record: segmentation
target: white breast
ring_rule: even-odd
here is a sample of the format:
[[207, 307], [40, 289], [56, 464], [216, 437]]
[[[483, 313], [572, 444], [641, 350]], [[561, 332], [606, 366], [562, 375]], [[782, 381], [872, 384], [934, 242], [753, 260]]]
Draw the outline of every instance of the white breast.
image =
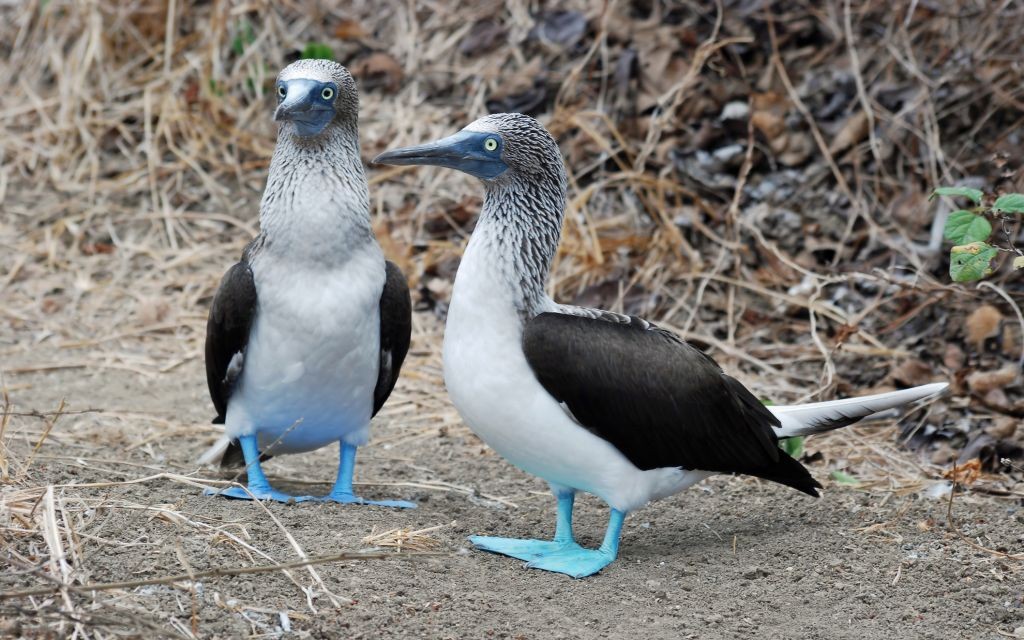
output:
[[674, 493], [705, 477], [676, 469], [640, 470], [610, 444], [577, 424], [538, 382], [526, 360], [521, 345], [522, 332], [509, 285], [499, 275], [481, 243], [471, 243], [459, 268], [448, 314], [443, 351], [445, 381], [451, 399], [468, 426], [490, 446], [515, 465], [554, 484], [593, 493], [617, 509], [631, 510], [649, 501]]
[[379, 303], [384, 281], [384, 262], [378, 246], [372, 244], [335, 269], [284, 262], [264, 256], [253, 264], [259, 306], [246, 352], [242, 377], [229, 402], [225, 430], [230, 437], [257, 432], [262, 448], [273, 444], [272, 453], [289, 453], [315, 449], [340, 439], [361, 446], [367, 439], [379, 364]]

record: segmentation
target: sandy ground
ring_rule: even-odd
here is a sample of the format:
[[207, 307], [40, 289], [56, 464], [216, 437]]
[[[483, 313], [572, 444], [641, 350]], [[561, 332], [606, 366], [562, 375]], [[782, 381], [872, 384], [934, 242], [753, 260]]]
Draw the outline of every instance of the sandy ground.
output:
[[[73, 530], [66, 535], [71, 577], [78, 583], [137, 580], [201, 570], [297, 560], [296, 545], [310, 556], [374, 550], [363, 538], [397, 528], [428, 531], [413, 541], [437, 554], [341, 562], [316, 566], [321, 585], [304, 569], [245, 575], [202, 579], [192, 591], [187, 582], [68, 596], [76, 605], [62, 632], [72, 634], [76, 621], [98, 636], [432, 638], [998, 638], [1024, 634], [1024, 590], [1019, 563], [973, 548], [946, 525], [947, 502], [912, 494], [862, 491], [832, 483], [819, 465], [814, 471], [828, 488], [821, 500], [748, 479], [718, 478], [628, 517], [618, 562], [585, 581], [523, 568], [522, 562], [469, 550], [465, 536], [476, 533], [531, 537], [551, 535], [555, 507], [542, 482], [524, 474], [485, 448], [464, 426], [411, 410], [418, 405], [396, 400], [376, 423], [373, 443], [363, 450], [356, 476], [366, 497], [399, 497], [420, 503], [411, 511], [320, 504], [258, 505], [203, 496], [200, 490], [170, 476], [128, 485], [55, 488], [58, 517]], [[33, 487], [36, 505], [43, 485], [122, 482], [161, 473], [217, 478], [191, 462], [214, 438], [200, 359], [194, 357], [167, 374], [152, 377], [110, 369], [65, 369], [7, 374], [6, 383], [17, 411], [52, 411], [64, 397], [68, 411], [100, 410], [62, 416], [21, 478], [4, 489], [7, 497]], [[1018, 553], [1024, 542], [1024, 508], [1010, 500], [960, 494], [953, 505], [960, 532], [981, 546]], [[273, 481], [294, 492], [326, 493], [334, 475], [335, 449], [272, 460], [266, 467]], [[4, 636], [36, 636], [59, 627], [60, 596], [0, 600]], [[6, 435], [10, 458], [23, 465], [46, 425], [40, 418], [14, 418]], [[584, 545], [598, 544], [608, 510], [589, 496], [577, 502], [577, 533]], [[19, 537], [11, 526], [5, 535], [20, 558], [46, 563], [46, 548], [36, 537]], [[2, 581], [4, 590], [49, 583], [16, 559]], [[411, 376], [439, 401], [444, 397], [435, 369], [413, 363]], [[58, 352], [26, 351], [24, 362], [4, 363], [8, 370], [57, 360]], [[333, 606], [324, 588], [336, 595], [341, 606]]]
[[[1023, 281], [1004, 266], [981, 287], [949, 286], [937, 224], [954, 204], [926, 198], [948, 179], [996, 193], [1021, 192], [1019, 11], [1007, 3], [839, 3], [824, 12], [813, 2], [370, 2], [0, 2], [0, 75], [9, 79], [0, 103], [0, 422], [0, 637], [123, 637], [564, 638], [1024, 638], [1024, 494], [1018, 472], [993, 474], [957, 496], [950, 527], [946, 501], [925, 496], [964, 445], [1007, 426], [1021, 387], [986, 390], [987, 410], [969, 395], [972, 375], [1005, 372], [1019, 361], [1016, 305]], [[572, 205], [551, 283], [558, 300], [635, 312], [682, 328], [759, 395], [782, 401], [945, 380], [957, 382], [949, 396], [902, 423], [938, 434], [919, 455], [898, 448], [891, 423], [846, 430], [810, 441], [814, 473], [828, 488], [821, 500], [748, 479], [717, 478], [627, 519], [619, 560], [594, 578], [576, 581], [468, 549], [467, 534], [543, 537], [552, 533], [555, 506], [545, 487], [488, 451], [450, 410], [439, 375], [439, 318], [417, 314], [413, 354], [356, 470], [366, 496], [415, 499], [415, 511], [314, 504], [264, 506], [203, 496], [201, 486], [224, 478], [192, 462], [215, 439], [202, 365], [202, 339], [208, 305], [220, 276], [252, 235], [274, 139], [273, 74], [307, 45], [327, 42], [360, 80], [362, 156], [449, 135], [491, 107], [535, 109], [558, 137], [572, 175]], [[373, 222], [386, 254], [404, 267], [419, 307], [444, 309], [462, 245], [481, 202], [478, 182], [450, 171], [370, 168]], [[326, 493], [336, 465], [334, 449], [269, 462], [270, 479], [293, 492]], [[603, 536], [607, 508], [585, 497], [577, 508], [577, 535], [591, 546]], [[376, 555], [284, 571], [238, 572], [342, 551]], [[153, 581], [91, 592], [56, 593], [55, 579], [68, 586]], [[834, 469], [863, 480], [859, 489], [829, 481]], [[982, 482], [1014, 491], [1012, 499], [982, 493]], [[168, 580], [213, 568], [231, 575]], [[985, 303], [985, 323], [967, 322]]]

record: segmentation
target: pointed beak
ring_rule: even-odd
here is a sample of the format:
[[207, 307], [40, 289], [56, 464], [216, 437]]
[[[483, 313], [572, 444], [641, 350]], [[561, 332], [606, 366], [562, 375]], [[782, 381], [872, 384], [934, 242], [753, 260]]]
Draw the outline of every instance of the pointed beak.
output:
[[461, 131], [453, 135], [430, 143], [386, 151], [373, 160], [374, 164], [397, 165], [434, 165], [459, 170], [482, 179], [493, 179], [502, 174], [508, 167], [501, 158], [500, 150], [489, 152], [484, 149], [484, 139], [495, 137], [495, 134], [467, 131]]
[[294, 121], [310, 114], [315, 105], [313, 91], [316, 87], [316, 83], [310, 80], [299, 79], [286, 82], [287, 94], [275, 111], [274, 121]]
[[275, 111], [274, 120], [278, 122], [294, 122], [298, 133], [303, 136], [315, 135], [321, 132], [334, 116], [334, 109], [319, 98], [321, 83], [306, 79], [294, 79], [286, 82], [287, 94]]

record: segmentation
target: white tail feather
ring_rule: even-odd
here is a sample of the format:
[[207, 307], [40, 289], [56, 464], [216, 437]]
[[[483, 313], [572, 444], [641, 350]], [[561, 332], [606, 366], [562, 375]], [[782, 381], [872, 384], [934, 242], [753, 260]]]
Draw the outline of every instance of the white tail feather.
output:
[[815, 434], [846, 426], [878, 412], [903, 406], [940, 393], [948, 387], [948, 383], [933, 383], [912, 388], [867, 396], [800, 405], [778, 406], [767, 407], [782, 423], [777, 433], [780, 438]]
[[216, 442], [197, 459], [197, 463], [201, 465], [215, 465], [220, 463], [227, 449], [231, 439], [224, 435], [219, 438]]

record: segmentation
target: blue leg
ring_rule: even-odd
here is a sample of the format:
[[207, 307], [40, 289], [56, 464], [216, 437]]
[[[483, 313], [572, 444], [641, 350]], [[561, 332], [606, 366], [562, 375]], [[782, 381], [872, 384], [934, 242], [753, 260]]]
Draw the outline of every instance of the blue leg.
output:
[[619, 540], [626, 513], [613, 509], [612, 508], [608, 528], [602, 544], [598, 550], [591, 550], [578, 547], [565, 549], [544, 555], [528, 563], [526, 567], [541, 569], [565, 574], [575, 578], [580, 578], [595, 574], [616, 559], [619, 544]]
[[207, 489], [204, 493], [208, 495], [217, 495], [232, 498], [248, 500], [256, 499], [261, 500], [272, 500], [282, 502], [301, 501], [308, 498], [302, 497], [297, 497], [272, 489], [261, 467], [256, 435], [247, 435], [239, 438], [246, 466], [248, 480], [247, 485], [248, 491], [236, 486], [230, 487], [220, 490]]
[[353, 445], [340, 442], [340, 458], [337, 478], [331, 493], [320, 500], [331, 501], [343, 504], [352, 504], [369, 505], [404, 508], [415, 508], [416, 504], [411, 502], [399, 500], [387, 500], [379, 501], [369, 500], [356, 496], [353, 491], [353, 475], [357, 448]]
[[557, 494], [558, 504], [555, 536], [552, 541], [480, 536], [470, 536], [469, 540], [478, 549], [512, 557], [527, 561], [532, 561], [544, 555], [573, 548], [580, 548], [574, 540], [572, 529], [572, 517], [575, 495], [573, 491], [567, 491]]

